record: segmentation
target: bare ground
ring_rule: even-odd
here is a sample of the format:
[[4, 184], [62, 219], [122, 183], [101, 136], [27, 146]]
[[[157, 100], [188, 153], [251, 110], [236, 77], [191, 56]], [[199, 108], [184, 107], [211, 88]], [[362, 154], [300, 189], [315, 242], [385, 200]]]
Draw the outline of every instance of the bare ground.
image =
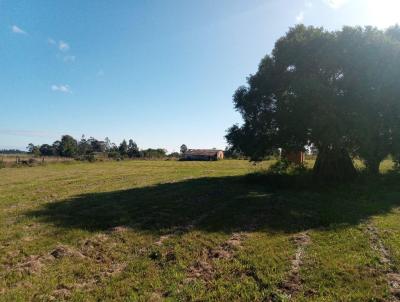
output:
[[303, 232], [298, 234], [294, 235], [292, 239], [294, 244], [296, 245], [296, 251], [294, 256], [291, 262], [291, 268], [286, 279], [280, 284], [280, 289], [285, 296], [290, 299], [298, 293], [301, 288], [302, 284], [300, 273], [300, 269], [303, 262], [304, 255], [306, 247], [311, 243], [311, 239], [306, 232]]
[[369, 235], [372, 249], [378, 252], [380, 262], [385, 268], [384, 272], [386, 276], [388, 283], [391, 295], [390, 301], [400, 301], [400, 275], [392, 262], [390, 252], [385, 246], [380, 238], [379, 233], [376, 227], [372, 223], [368, 223], [366, 229], [367, 234]]

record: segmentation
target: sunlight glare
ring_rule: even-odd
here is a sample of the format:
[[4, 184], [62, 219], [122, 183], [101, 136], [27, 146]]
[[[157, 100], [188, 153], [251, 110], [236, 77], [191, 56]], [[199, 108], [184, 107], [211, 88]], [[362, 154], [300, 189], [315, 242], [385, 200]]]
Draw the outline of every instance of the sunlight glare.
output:
[[380, 28], [386, 28], [397, 23], [400, 23], [400, 0], [367, 0], [367, 14], [368, 12], [370, 23]]

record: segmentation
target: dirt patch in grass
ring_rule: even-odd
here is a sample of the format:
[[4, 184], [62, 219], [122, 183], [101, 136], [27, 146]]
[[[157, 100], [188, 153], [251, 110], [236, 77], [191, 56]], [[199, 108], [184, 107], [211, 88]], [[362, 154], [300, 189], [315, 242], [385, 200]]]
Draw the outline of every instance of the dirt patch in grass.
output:
[[173, 233], [169, 234], [168, 234], [160, 236], [158, 240], [154, 243], [157, 246], [161, 246], [165, 240], [166, 240], [172, 236], [173, 236]]
[[130, 229], [126, 226], [116, 226], [112, 228], [111, 227], [110, 232], [115, 233], [124, 233], [128, 231]]
[[82, 241], [80, 248], [81, 253], [85, 256], [88, 257], [93, 260], [100, 263], [110, 263], [111, 261], [110, 257], [108, 255], [107, 251], [109, 247], [107, 246], [106, 241], [108, 241], [109, 237], [107, 235], [103, 234], [99, 234], [93, 237]]
[[31, 255], [27, 257], [23, 260], [23, 261], [10, 268], [12, 270], [23, 273], [32, 274], [36, 274], [41, 272], [43, 267], [49, 262], [54, 261], [54, 257], [50, 255]]
[[[73, 291], [78, 290], [85, 290], [85, 292], [90, 291], [101, 284], [103, 280], [116, 275], [122, 272], [126, 268], [127, 264], [126, 263], [117, 261], [110, 253], [110, 248], [114, 247], [113, 242], [109, 242], [110, 238], [107, 234], [98, 234], [82, 241], [78, 250], [76, 250], [64, 245], [57, 246], [50, 254], [56, 259], [64, 257], [72, 257], [89, 261], [96, 263], [100, 266], [100, 270], [94, 275], [88, 278], [80, 280], [73, 284], [60, 284], [52, 293], [49, 297], [50, 300], [58, 301], [59, 300], [67, 299], [71, 296]], [[121, 231], [119, 228], [117, 232]]]
[[238, 233], [233, 233], [230, 238], [215, 248], [209, 249], [203, 249], [201, 256], [201, 260], [196, 261], [193, 265], [188, 268], [187, 277], [183, 283], [187, 283], [195, 279], [201, 279], [205, 281], [209, 281], [213, 279], [215, 274], [215, 270], [213, 260], [216, 259], [230, 259], [233, 257], [236, 250], [242, 247], [242, 241], [248, 237], [248, 233], [242, 232]]
[[[46, 254], [40, 255], [30, 255], [26, 257], [21, 261], [16, 264], [7, 264], [6, 269], [10, 271], [14, 271], [29, 274], [36, 274], [40, 273], [45, 266], [52, 262], [56, 260], [64, 257], [85, 258], [83, 254], [76, 250], [68, 246], [60, 244], [54, 249], [50, 252]], [[19, 255], [21, 252], [17, 251], [8, 255], [10, 257]]]
[[375, 226], [368, 222], [366, 229], [367, 234], [369, 235], [372, 249], [378, 252], [380, 263], [386, 267], [384, 272], [386, 276], [390, 290], [392, 296], [390, 301], [400, 301], [400, 274], [395, 268], [394, 264], [392, 262], [390, 252], [383, 243]]
[[241, 226], [243, 231], [237, 232], [233, 232], [229, 238], [216, 247], [214, 248], [203, 249], [201, 257], [201, 260], [197, 261], [191, 266], [189, 268], [187, 272], [187, 277], [184, 281], [184, 283], [188, 283], [195, 279], [201, 279], [207, 282], [214, 278], [215, 274], [214, 260], [228, 260], [233, 259], [237, 250], [241, 249], [243, 243], [251, 234], [251, 232], [255, 231], [260, 224], [263, 218], [263, 215], [256, 215], [249, 220], [245, 226]]
[[59, 301], [61, 298], [62, 300], [70, 298], [72, 289], [74, 288], [70, 287], [67, 287], [63, 285], [61, 286], [60, 286], [55, 290], [54, 290], [52, 294], [49, 298], [49, 300], [54, 301]]
[[70, 257], [79, 258], [81, 259], [86, 257], [80, 252], [68, 246], [64, 245], [59, 245], [49, 254], [51, 255], [55, 258], [57, 259], [65, 257]]
[[311, 240], [309, 236], [306, 232], [304, 232], [294, 235], [292, 239], [294, 244], [296, 245], [296, 251], [293, 258], [291, 262], [291, 268], [287, 277], [280, 285], [280, 289], [284, 295], [290, 299], [292, 297], [298, 293], [301, 288], [301, 284], [302, 282], [299, 274], [302, 263], [304, 256], [305, 249], [310, 243], [311, 245]]
[[[99, 271], [94, 275], [84, 279], [80, 280], [73, 284], [59, 284], [57, 287], [46, 299], [57, 301], [69, 298], [74, 290], [81, 289], [88, 291], [92, 290], [97, 286], [105, 279], [120, 273], [124, 270], [127, 264], [116, 259], [109, 253], [112, 248], [112, 243], [108, 242], [109, 238], [106, 234], [99, 234], [90, 238], [83, 240], [79, 248], [74, 248], [67, 245], [59, 244], [49, 252], [41, 255], [31, 255], [24, 258], [18, 264], [8, 264], [6, 267], [7, 270], [29, 275], [42, 273], [45, 267], [57, 261], [67, 257], [76, 260], [88, 261], [93, 263], [97, 263], [100, 267]], [[14, 253], [18, 255], [21, 253]]]
[[[99, 278], [108, 277], [121, 273], [126, 267], [126, 263], [118, 261], [110, 252], [115, 245], [116, 244], [112, 242], [108, 242], [110, 237], [105, 234], [99, 234], [91, 238], [87, 239], [82, 242], [80, 250], [83, 256], [89, 258], [90, 260], [102, 265], [102, 267], [99, 273]], [[126, 229], [118, 228], [117, 232], [125, 231]], [[93, 283], [93, 280], [88, 283]]]
[[[81, 252], [71, 247], [64, 245], [59, 244], [52, 251], [47, 254], [41, 255], [30, 255], [25, 258], [20, 262], [13, 266], [9, 265], [9, 270], [19, 272], [23, 274], [33, 275], [34, 274], [40, 274], [45, 267], [50, 264], [57, 260], [65, 257], [69, 257], [77, 259], [81, 259], [86, 258]], [[64, 299], [69, 297], [68, 288], [65, 287], [61, 288], [57, 288], [54, 300]]]
[[161, 293], [155, 292], [153, 293], [149, 296], [149, 297], [147, 301], [150, 302], [157, 302], [164, 301], [163, 294]]
[[201, 279], [207, 281], [208, 281], [212, 280], [214, 275], [215, 271], [212, 264], [211, 264], [209, 260], [210, 260], [207, 256], [202, 260], [197, 260], [188, 270], [188, 277], [185, 281], [185, 283], [189, 282], [194, 279]]
[[248, 235], [248, 234], [243, 232], [239, 232], [237, 233], [233, 233], [231, 237], [226, 241], [221, 244], [221, 245], [214, 249], [209, 250], [209, 258], [228, 259], [232, 258], [233, 255], [236, 250], [242, 247], [242, 241], [246, 239]]

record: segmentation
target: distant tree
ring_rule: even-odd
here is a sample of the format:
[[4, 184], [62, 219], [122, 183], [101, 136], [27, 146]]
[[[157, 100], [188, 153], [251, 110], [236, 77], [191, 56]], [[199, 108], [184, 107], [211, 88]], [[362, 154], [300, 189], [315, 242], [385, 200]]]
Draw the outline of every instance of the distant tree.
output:
[[61, 156], [61, 141], [57, 140], [58, 141], [53, 142], [52, 147], [54, 155], [59, 156]]
[[182, 144], [180, 148], [180, 152], [181, 154], [185, 154], [186, 153], [188, 149], [186, 145], [184, 144]]
[[115, 143], [111, 143], [110, 147], [109, 152], [118, 152], [119, 154], [119, 148]]
[[2, 149], [1, 151], [0, 149], [0, 154], [24, 154], [27, 152], [17, 149]]
[[140, 153], [141, 157], [149, 159], [155, 158], [157, 159], [166, 157], [166, 154], [167, 150], [163, 149], [154, 149], [148, 148], [150, 149], [141, 150]]
[[139, 149], [136, 143], [131, 139], [130, 138], [128, 145], [127, 153], [130, 158], [137, 157], [139, 157]]
[[81, 139], [78, 143], [78, 152], [80, 155], [84, 155], [88, 154], [92, 152], [92, 148], [90, 143], [87, 139], [86, 141], [85, 135], [82, 135]]
[[44, 145], [41, 145], [39, 149], [41, 157], [42, 156], [50, 156], [54, 155], [54, 151], [52, 146], [47, 144], [42, 144]]
[[27, 147], [28, 153], [29, 153], [35, 156], [39, 156], [40, 154], [39, 146], [33, 145], [35, 144], [30, 143], [30, 145], [29, 143]]
[[121, 143], [118, 149], [119, 152], [121, 156], [123, 156], [127, 155], [128, 149], [128, 145], [125, 139], [121, 142]]
[[89, 143], [92, 150], [92, 152], [105, 152], [106, 148], [106, 143], [102, 141], [100, 141], [92, 137], [91, 136], [88, 140], [88, 144]]
[[169, 154], [168, 157], [171, 158], [179, 158], [180, 157], [180, 153], [176, 152], [173, 152]]
[[111, 148], [111, 142], [109, 138], [107, 137], [106, 136], [104, 140], [105, 146], [105, 151], [108, 152]]
[[29, 143], [27, 147], [26, 148], [28, 153], [33, 153], [36, 146], [32, 143]]
[[60, 146], [60, 154], [61, 156], [70, 157], [74, 157], [76, 154], [77, 156], [78, 148], [78, 144], [77, 142], [72, 136], [68, 135], [63, 135], [61, 139]]
[[231, 147], [226, 147], [224, 153], [224, 158], [231, 159], [241, 159], [246, 158], [240, 152]]
[[107, 155], [110, 158], [117, 159], [121, 158], [121, 155], [119, 151], [119, 147], [114, 143], [110, 143], [110, 145]]

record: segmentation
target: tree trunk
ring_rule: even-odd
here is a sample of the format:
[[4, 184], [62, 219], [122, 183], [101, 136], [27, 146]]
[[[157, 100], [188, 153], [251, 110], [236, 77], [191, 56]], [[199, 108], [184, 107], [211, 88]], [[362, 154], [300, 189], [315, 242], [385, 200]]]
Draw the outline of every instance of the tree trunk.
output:
[[368, 172], [369, 173], [373, 175], [377, 175], [379, 174], [379, 170], [380, 164], [381, 161], [376, 159], [371, 159], [373, 160], [366, 160], [365, 163], [366, 168]]
[[346, 149], [341, 148], [329, 147], [324, 147], [319, 150], [315, 164], [313, 170], [314, 177], [317, 181], [340, 182], [344, 182], [349, 181], [353, 179], [357, 176], [357, 172], [350, 157]]

